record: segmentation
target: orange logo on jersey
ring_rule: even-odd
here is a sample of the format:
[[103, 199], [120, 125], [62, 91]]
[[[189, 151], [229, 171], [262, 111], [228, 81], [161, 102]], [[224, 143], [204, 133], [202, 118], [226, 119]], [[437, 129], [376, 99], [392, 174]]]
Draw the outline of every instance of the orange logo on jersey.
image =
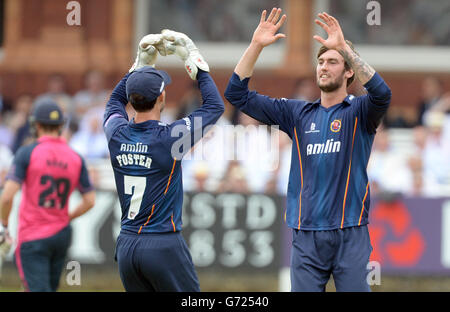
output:
[[339, 132], [341, 128], [341, 120], [335, 119], [330, 125], [330, 130], [333, 132]]

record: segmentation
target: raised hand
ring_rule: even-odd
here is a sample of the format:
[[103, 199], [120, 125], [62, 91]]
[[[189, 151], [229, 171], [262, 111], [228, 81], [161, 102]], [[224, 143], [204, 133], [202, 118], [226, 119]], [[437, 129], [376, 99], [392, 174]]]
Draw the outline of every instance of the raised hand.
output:
[[157, 50], [165, 51], [162, 48], [158, 49], [157, 46], [163, 44], [163, 39], [162, 35], [158, 34], [150, 34], [143, 37], [138, 44], [137, 55], [134, 63], [130, 69], [129, 72], [136, 70], [144, 66], [151, 66], [155, 67], [157, 56]]
[[161, 34], [162, 34], [164, 40], [167, 52], [171, 54], [174, 54], [181, 58], [185, 63], [185, 68], [191, 79], [196, 80], [197, 78], [198, 68], [209, 73], [209, 67], [205, 60], [192, 40], [188, 36], [183, 33], [167, 29], [163, 29]]
[[315, 23], [322, 27], [328, 33], [328, 38], [325, 40], [319, 36], [315, 35], [313, 38], [329, 49], [333, 49], [339, 52], [343, 56], [344, 60], [348, 63], [355, 73], [356, 78], [364, 85], [374, 76], [375, 70], [356, 53], [351, 46], [349, 46], [344, 38], [342, 30], [337, 20], [333, 17], [326, 13], [321, 13], [317, 15], [325, 22], [322, 22], [316, 19]]
[[327, 32], [328, 36], [326, 40], [321, 37], [317, 35], [313, 36], [313, 38], [323, 45], [329, 49], [339, 50], [343, 50], [345, 48], [346, 44], [342, 30], [338, 22], [335, 18], [328, 14], [324, 12], [325, 13], [318, 13], [318, 17], [322, 19], [324, 22], [317, 19], [316, 18], [315, 23], [321, 27]]
[[252, 42], [261, 46], [261, 47], [265, 47], [277, 41], [278, 39], [287, 37], [285, 36], [287, 35], [280, 33], [277, 34], [277, 32], [285, 22], [286, 18], [285, 14], [280, 18], [282, 10], [281, 8], [273, 8], [266, 20], [267, 11], [265, 10], [262, 12], [260, 22], [253, 35]]

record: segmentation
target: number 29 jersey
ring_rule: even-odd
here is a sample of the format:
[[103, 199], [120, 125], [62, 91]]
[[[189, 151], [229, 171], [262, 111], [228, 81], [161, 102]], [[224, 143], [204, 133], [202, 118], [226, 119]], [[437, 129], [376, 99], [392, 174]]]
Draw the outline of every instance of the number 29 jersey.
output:
[[77, 187], [81, 194], [93, 190], [84, 161], [81, 156], [71, 149], [62, 137], [41, 136], [35, 143], [21, 147], [17, 152], [14, 158], [13, 164], [6, 178], [22, 184], [21, 202], [19, 209], [18, 242], [23, 242], [51, 237], [69, 224], [68, 205], [70, 195]]

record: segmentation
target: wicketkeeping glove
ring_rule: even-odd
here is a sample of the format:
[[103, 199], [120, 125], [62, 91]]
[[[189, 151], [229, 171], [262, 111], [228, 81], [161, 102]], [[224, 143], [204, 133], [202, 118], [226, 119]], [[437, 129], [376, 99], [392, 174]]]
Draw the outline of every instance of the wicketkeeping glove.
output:
[[147, 66], [151, 66], [155, 67], [157, 56], [157, 51], [163, 56], [169, 55], [174, 53], [174, 48], [171, 47], [167, 41], [163, 40], [163, 34], [150, 34], [143, 37], [140, 41], [138, 46], [137, 55], [134, 63], [128, 72], [131, 72], [142, 67]]
[[173, 31], [168, 29], [164, 29], [161, 33], [165, 41], [169, 41], [169, 45], [166, 45], [167, 49], [165, 50], [170, 51], [170, 54], [175, 54], [179, 56], [185, 63], [185, 68], [191, 79], [195, 80], [198, 72], [198, 68], [204, 71], [209, 72], [209, 67], [208, 65], [191, 39], [186, 35], [182, 33]]

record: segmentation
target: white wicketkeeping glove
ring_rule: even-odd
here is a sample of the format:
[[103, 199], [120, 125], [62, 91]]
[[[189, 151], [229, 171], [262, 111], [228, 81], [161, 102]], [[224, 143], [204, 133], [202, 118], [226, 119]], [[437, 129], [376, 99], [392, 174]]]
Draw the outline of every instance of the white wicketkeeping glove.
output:
[[174, 50], [167, 41], [163, 40], [163, 34], [150, 34], [143, 37], [140, 41], [138, 46], [137, 55], [134, 63], [128, 72], [131, 72], [145, 66], [151, 66], [155, 67], [157, 56], [157, 51], [163, 56], [169, 55], [174, 53]]
[[170, 42], [166, 47], [166, 51], [170, 51], [170, 54], [175, 54], [179, 56], [185, 63], [185, 68], [191, 79], [196, 80], [198, 69], [199, 68], [204, 71], [209, 72], [209, 67], [208, 65], [191, 39], [186, 35], [182, 33], [173, 31], [168, 29], [164, 29], [161, 33], [162, 33], [164, 40]]

